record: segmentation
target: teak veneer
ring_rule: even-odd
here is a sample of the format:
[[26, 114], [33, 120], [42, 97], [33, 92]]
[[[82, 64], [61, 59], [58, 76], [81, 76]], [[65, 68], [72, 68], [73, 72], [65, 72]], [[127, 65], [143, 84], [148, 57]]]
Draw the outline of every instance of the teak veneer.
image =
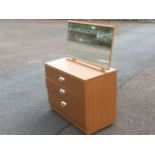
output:
[[78, 63], [71, 61], [66, 58], [62, 58], [64, 59], [60, 59], [48, 62], [45, 65], [46, 83], [48, 94], [48, 99], [50, 104], [54, 110], [82, 131], [87, 134], [91, 134], [109, 125], [114, 123], [116, 119], [116, 82], [117, 70], [111, 67], [109, 70], [105, 70], [103, 71], [94, 69]]

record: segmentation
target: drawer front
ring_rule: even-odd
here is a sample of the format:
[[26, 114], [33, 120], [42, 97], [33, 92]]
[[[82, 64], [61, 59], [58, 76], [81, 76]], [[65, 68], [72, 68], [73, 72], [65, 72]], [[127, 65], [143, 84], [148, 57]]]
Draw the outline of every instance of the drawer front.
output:
[[68, 102], [59, 98], [54, 95], [50, 95], [48, 96], [49, 100], [49, 101], [54, 108], [58, 108], [61, 112], [65, 118], [66, 115], [67, 119], [69, 116], [70, 120], [72, 120], [79, 124], [80, 125], [85, 126], [85, 122], [84, 118], [85, 120], [84, 113], [84, 109], [80, 108], [76, 106], [70, 102]]
[[45, 65], [46, 78], [47, 78], [56, 82], [69, 89], [77, 93], [81, 93], [79, 92], [83, 91], [84, 86], [84, 82], [81, 80], [79, 80], [79, 79], [65, 73], [49, 66], [47, 65]]
[[49, 95], [51, 94], [55, 95], [59, 98], [61, 98], [61, 99], [76, 105], [79, 107], [84, 108], [84, 95], [83, 91], [81, 91], [78, 93], [77, 93], [66, 88], [61, 85], [58, 84], [53, 81], [46, 79], [46, 85]]

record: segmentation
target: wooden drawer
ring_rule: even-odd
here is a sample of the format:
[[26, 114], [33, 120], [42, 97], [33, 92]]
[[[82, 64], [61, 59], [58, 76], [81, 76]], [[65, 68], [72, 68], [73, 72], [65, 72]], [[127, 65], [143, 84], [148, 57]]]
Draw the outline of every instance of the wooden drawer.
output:
[[[77, 93], [74, 91], [72, 91], [55, 82], [48, 79], [46, 79], [46, 86], [49, 94], [51, 94], [55, 95], [59, 98], [61, 98], [61, 99], [76, 105], [81, 108], [84, 108], [84, 95], [83, 91], [81, 91], [78, 93]], [[59, 92], [62, 90], [66, 92], [63, 93]]]
[[[46, 78], [47, 78], [56, 82], [69, 89], [73, 91], [78, 94], [79, 93], [84, 93], [82, 92], [84, 87], [84, 82], [81, 80], [65, 73], [61, 71], [47, 65], [45, 65]], [[64, 81], [60, 82], [60, 79], [61, 77], [64, 78]]]
[[[84, 109], [80, 108], [77, 106], [71, 103], [61, 99], [54, 95], [48, 95], [49, 101], [54, 108], [54, 109], [56, 108], [60, 109], [58, 110], [61, 111], [62, 114], [65, 118], [65, 116], [74, 122], [74, 121], [80, 125], [85, 126], [85, 120]], [[67, 103], [67, 105], [63, 107], [61, 103], [63, 101]]]

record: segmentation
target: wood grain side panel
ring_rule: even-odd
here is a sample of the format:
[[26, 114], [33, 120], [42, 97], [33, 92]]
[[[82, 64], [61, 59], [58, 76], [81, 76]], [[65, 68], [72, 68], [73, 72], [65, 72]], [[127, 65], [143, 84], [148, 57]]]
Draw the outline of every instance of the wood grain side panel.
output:
[[115, 122], [116, 118], [116, 75], [117, 77], [116, 71], [109, 73], [94, 79], [87, 81], [85, 86], [85, 90], [86, 110], [86, 124], [87, 132], [90, 133], [94, 132]]

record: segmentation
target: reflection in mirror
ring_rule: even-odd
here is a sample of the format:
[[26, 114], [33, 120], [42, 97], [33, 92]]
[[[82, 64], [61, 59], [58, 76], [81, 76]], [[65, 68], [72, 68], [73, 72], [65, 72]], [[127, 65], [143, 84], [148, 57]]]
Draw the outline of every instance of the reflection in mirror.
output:
[[91, 64], [95, 64], [102, 67], [103, 68], [109, 69], [109, 68], [111, 64], [112, 41], [113, 41], [113, 32], [114, 28], [111, 26], [104, 26], [97, 24], [80, 22], [70, 21], [68, 25], [68, 40], [67, 51], [68, 55], [72, 56], [91, 63]]

